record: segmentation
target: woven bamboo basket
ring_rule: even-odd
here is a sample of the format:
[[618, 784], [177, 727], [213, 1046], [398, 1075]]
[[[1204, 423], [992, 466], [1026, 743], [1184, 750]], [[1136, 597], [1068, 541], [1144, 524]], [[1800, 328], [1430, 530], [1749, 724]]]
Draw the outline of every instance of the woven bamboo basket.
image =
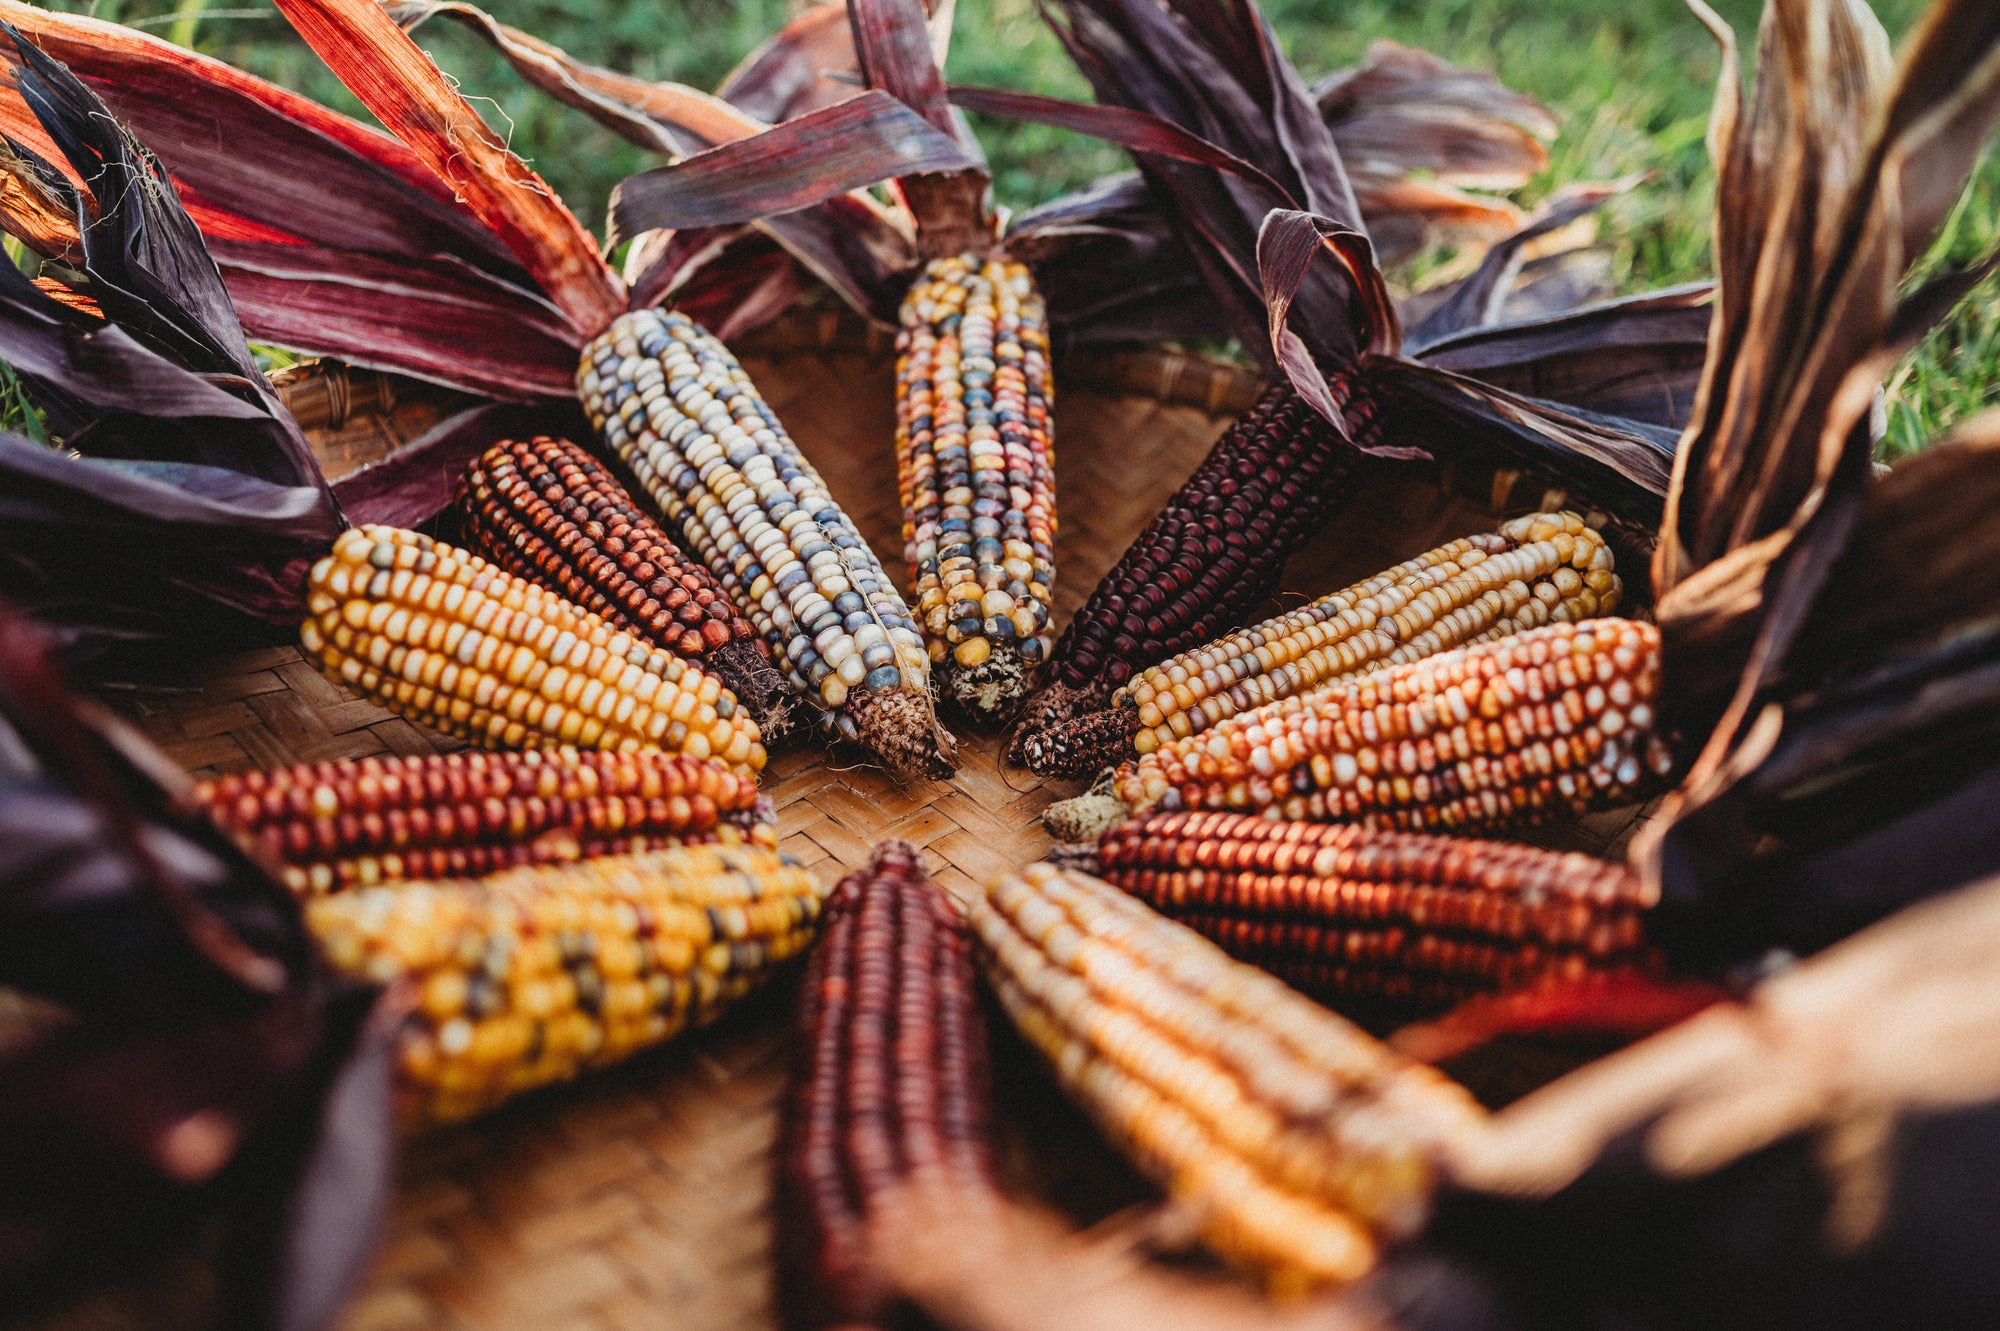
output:
[[[668, 1327], [699, 1331], [758, 1331], [777, 1325], [771, 1251], [772, 1157], [796, 981], [774, 984], [713, 1027], [580, 1082], [527, 1097], [481, 1119], [406, 1144], [396, 1202], [372, 1268], [341, 1321], [344, 1331], [611, 1331]], [[1068, 616], [1262, 384], [1254, 373], [1192, 355], [1151, 350], [1068, 354], [1057, 361], [1058, 623]], [[782, 847], [827, 883], [864, 862], [873, 840], [896, 835], [922, 847], [943, 887], [961, 899], [994, 876], [1039, 858], [1049, 843], [1037, 815], [1080, 788], [1002, 765], [999, 737], [962, 733], [956, 777], [905, 785], [807, 743], [774, 753], [763, 783], [777, 805]], [[459, 747], [329, 683], [290, 645], [222, 655], [161, 659], [94, 680], [94, 686], [190, 772]], [[889, 569], [903, 569], [893, 460], [893, 339], [830, 308], [797, 311], [738, 346], [747, 368]], [[1322, 594], [1439, 543], [1543, 504], [1509, 473], [1465, 474], [1402, 464], [1371, 469], [1339, 519], [1287, 567], [1282, 604]], [[1014, 1182], [1087, 1223], [1150, 1196], [1017, 1049], [997, 1051]], [[322, 364], [291, 374], [284, 390], [334, 479], [385, 455], [454, 409], [448, 394]], [[201, 1277], [145, 1272], [145, 1293], [124, 1282], [29, 1323], [0, 1312], [0, 1329], [200, 1326]], [[1542, 845], [1616, 855], [1645, 812], [1637, 809], [1543, 832]], [[1502, 1070], [1517, 1091], [1555, 1071], [1531, 1060]]]

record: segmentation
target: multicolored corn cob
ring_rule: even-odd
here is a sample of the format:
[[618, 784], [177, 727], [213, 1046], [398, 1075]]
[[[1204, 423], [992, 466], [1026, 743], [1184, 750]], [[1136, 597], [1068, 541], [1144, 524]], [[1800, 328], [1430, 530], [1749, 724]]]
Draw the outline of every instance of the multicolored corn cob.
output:
[[562, 749], [551, 751], [374, 757], [241, 772], [196, 783], [194, 796], [218, 823], [283, 870], [286, 884], [301, 894], [318, 894], [398, 880], [478, 877], [512, 867], [715, 842], [776, 846], [770, 802], [758, 795], [755, 782], [718, 764], [652, 750], [616, 754]]
[[334, 967], [379, 983], [406, 981], [416, 998], [399, 1040], [404, 1116], [416, 1122], [450, 1122], [482, 1112], [515, 1094], [601, 1067], [713, 1017], [811, 942], [821, 897], [804, 870], [772, 851], [750, 847], [704, 846], [509, 870], [487, 878], [453, 883], [412, 883], [333, 894], [307, 903], [308, 922]]
[[1615, 610], [1622, 591], [1605, 538], [1574, 513], [1549, 513], [1513, 519], [1493, 533], [1460, 538], [1354, 586], [1144, 669], [1113, 697], [1113, 707], [1049, 727], [1023, 741], [1022, 757], [1029, 769], [1046, 776], [1081, 778], [1255, 708], [1339, 680], [1556, 622], [1572, 622]]
[[1440, 1011], [1476, 994], [1511, 990], [1550, 977], [1576, 979], [1593, 970], [1633, 967], [1646, 957], [1641, 918], [1657, 899], [1625, 865], [1510, 843], [1265, 819], [1240, 814], [1175, 812], [1132, 820], [1109, 831], [1097, 845], [1098, 875], [1220, 945], [1226, 951], [1329, 1003]]
[[577, 395], [602, 439], [757, 627], [778, 661], [837, 736], [861, 744], [898, 775], [945, 775], [951, 771], [955, 744], [934, 718], [929, 659], [918, 624], [849, 518], [840, 510], [737, 361], [720, 342], [680, 313], [647, 310], [622, 315], [583, 350]]
[[987, 1052], [966, 931], [914, 847], [894, 839], [876, 846], [867, 867], [841, 881], [827, 901], [820, 942], [812, 953], [801, 1002], [799, 1060], [794, 1074], [782, 1160], [781, 1250], [794, 1321], [811, 1326], [876, 1324], [889, 1310], [890, 1294], [871, 1279], [863, 1230], [883, 1191], [923, 1174], [936, 1183], [992, 1190], [994, 1153]]
[[715, 757], [743, 775], [754, 775], [766, 761], [759, 730], [720, 682], [675, 655], [653, 648], [564, 599], [450, 545], [406, 530], [370, 525], [345, 531], [311, 571], [301, 644], [330, 680], [364, 691], [403, 716], [486, 748], [551, 748], [564, 745], [620, 751], [657, 747], [697, 759]]
[[[1234, 810], [1294, 821], [1360, 822], [1373, 827], [1486, 835], [1636, 800], [1670, 772], [1673, 757], [1655, 726], [1660, 667], [1659, 633], [1652, 624], [1606, 617], [1581, 624], [1559, 623], [1341, 682], [1232, 717], [1201, 734], [1174, 741], [1120, 768], [1113, 782], [1122, 817], [1187, 809]], [[1064, 801], [1048, 811], [1072, 831]]]
[[1027, 695], [1054, 642], [1050, 630], [1056, 525], [1052, 441], [1053, 386], [1044, 305], [1025, 264], [968, 255], [931, 260], [902, 303], [897, 370], [897, 450], [905, 546], [933, 665], [945, 693], [978, 720], [1006, 716]]
[[708, 570], [681, 552], [603, 465], [571, 441], [540, 437], [500, 443], [468, 466], [458, 482], [457, 505], [467, 545], [500, 568], [544, 586], [649, 643], [693, 661], [720, 679], [757, 723], [767, 746], [788, 729], [794, 691], [770, 660], [769, 649]]
[[1372, 1267], [1379, 1241], [1408, 1236], [1426, 1216], [1436, 1152], [1455, 1135], [1476, 1128], [1481, 1114], [1467, 1094], [1428, 1068], [1404, 1060], [1365, 1033], [1103, 881], [1042, 863], [994, 885], [972, 908], [982, 968], [1011, 1018], [1112, 1140], [1196, 1219], [1205, 1244], [1285, 1294], [1358, 1278]]
[[[1203, 463], [1142, 532], [1071, 620], [1055, 647], [1045, 674], [1046, 684], [1024, 710], [1009, 757], [1018, 762], [1027, 737], [1063, 720], [1106, 707], [1113, 693], [1138, 671], [1241, 625], [1275, 588], [1286, 559], [1319, 529], [1345, 496], [1350, 471], [1360, 454], [1293, 391], [1274, 386], [1222, 436]], [[1351, 431], [1371, 428], [1372, 406], [1359, 398], [1344, 403]]]

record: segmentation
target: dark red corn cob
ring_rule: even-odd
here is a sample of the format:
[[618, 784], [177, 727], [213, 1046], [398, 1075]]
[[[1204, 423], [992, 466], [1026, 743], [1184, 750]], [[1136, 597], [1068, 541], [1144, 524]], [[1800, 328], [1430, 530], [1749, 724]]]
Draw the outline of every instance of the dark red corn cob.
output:
[[811, 1326], [875, 1324], [889, 1312], [892, 1297], [872, 1272], [863, 1236], [870, 1212], [886, 1190], [917, 1178], [980, 1190], [994, 1190], [988, 1064], [967, 939], [958, 916], [910, 844], [893, 840], [877, 845], [868, 866], [842, 880], [826, 903], [822, 937], [810, 960], [801, 1003], [799, 1048], [782, 1157], [781, 1252], [793, 1320]]
[[1111, 707], [1071, 717], [1022, 736], [1017, 760], [1041, 776], [1075, 780], [1087, 779], [1131, 756], [1133, 737], [1139, 728], [1138, 711], [1130, 707]]
[[[1250, 615], [1274, 591], [1286, 559], [1319, 529], [1343, 498], [1358, 452], [1288, 386], [1273, 386], [1222, 438], [1080, 607], [1054, 648], [1042, 688], [1025, 708], [1008, 758], [1019, 763], [1028, 737], [1073, 716], [1102, 709], [1134, 672], [1248, 622]], [[1344, 403], [1351, 431], [1368, 430], [1372, 417], [1363, 401]]]
[[1476, 994], [1502, 992], [1552, 976], [1575, 978], [1599, 969], [1644, 964], [1643, 915], [1652, 900], [1640, 880], [1622, 865], [1518, 844], [1211, 813], [1172, 813], [1132, 820], [1110, 830], [1098, 845], [1099, 875], [1209, 938], [1231, 953], [1324, 1000], [1436, 1011]]
[[789, 728], [792, 691], [756, 630], [704, 566], [683, 553], [595, 457], [568, 440], [541, 437], [499, 443], [468, 466], [459, 481], [457, 500], [467, 545], [502, 569], [542, 585], [627, 630], [714, 673], [748, 710], [767, 745]]

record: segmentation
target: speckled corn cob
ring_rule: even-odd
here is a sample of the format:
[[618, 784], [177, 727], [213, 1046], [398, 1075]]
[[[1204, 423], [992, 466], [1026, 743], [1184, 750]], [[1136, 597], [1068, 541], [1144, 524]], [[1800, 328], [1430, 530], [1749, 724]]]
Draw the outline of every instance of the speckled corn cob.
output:
[[1431, 1070], [1402, 1059], [1358, 1029], [1110, 885], [1042, 863], [994, 885], [971, 910], [982, 968], [1011, 1018], [1112, 1140], [1189, 1211], [1209, 1247], [1287, 1294], [1360, 1277], [1373, 1266], [1378, 1240], [1407, 1236], [1420, 1225], [1428, 1206], [1434, 1153], [1448, 1138], [1477, 1124], [1479, 1112], [1465, 1093]]
[[1038, 774], [1079, 779], [1178, 738], [1200, 733], [1231, 716], [1332, 682], [1556, 622], [1571, 622], [1615, 610], [1622, 589], [1605, 539], [1574, 513], [1553, 513], [1514, 518], [1495, 533], [1463, 537], [1318, 601], [1191, 650], [1140, 672], [1114, 696], [1112, 708], [1050, 727], [1023, 742], [1022, 759]]
[[334, 894], [308, 902], [308, 921], [334, 967], [379, 983], [405, 980], [417, 999], [399, 1039], [404, 1116], [415, 1122], [450, 1122], [484, 1111], [515, 1094], [601, 1067], [713, 1017], [810, 944], [821, 901], [807, 873], [775, 852], [753, 847], [705, 846], [510, 870], [488, 878], [454, 883], [412, 883]]
[[469, 465], [458, 483], [457, 506], [468, 545], [498, 567], [542, 585], [654, 645], [693, 661], [720, 679], [757, 722], [767, 746], [788, 728], [795, 691], [771, 662], [768, 647], [709, 571], [680, 551], [603, 465], [571, 441], [541, 437], [500, 443]]
[[1577, 978], [1594, 969], [1632, 965], [1644, 957], [1641, 918], [1657, 899], [1625, 865], [1510, 843], [1295, 822], [1221, 813], [1154, 814], [1111, 829], [1096, 847], [1100, 876], [1222, 946], [1227, 951], [1328, 1002], [1441, 1010], [1478, 993], [1507, 991], [1547, 977]]
[[[1202, 734], [1172, 742], [1120, 768], [1113, 783], [1124, 816], [1185, 809], [1233, 810], [1289, 820], [1361, 822], [1378, 827], [1485, 835], [1640, 799], [1671, 767], [1671, 754], [1654, 727], [1659, 678], [1659, 634], [1652, 624], [1607, 617], [1582, 624], [1556, 624], [1337, 683], [1230, 718]], [[1067, 817], [1065, 801], [1049, 808], [1059, 821]]]
[[402, 529], [368, 525], [344, 532], [311, 572], [301, 644], [329, 678], [364, 692], [412, 720], [488, 748], [551, 748], [563, 745], [619, 751], [655, 747], [697, 758], [715, 757], [746, 776], [762, 769], [766, 755], [756, 726], [715, 678], [671, 654], [652, 648], [590, 613], [463, 550]]
[[[1143, 531], [1077, 612], [1058, 641], [1044, 674], [1046, 683], [1024, 709], [1009, 756], [1018, 762], [1027, 737], [1052, 724], [1107, 706], [1114, 691], [1140, 670], [1239, 626], [1275, 588], [1286, 559], [1318, 530], [1344, 497], [1357, 454], [1315, 410], [1287, 388], [1273, 387], [1221, 437], [1202, 464]], [[1372, 408], [1359, 398], [1344, 403], [1351, 430], [1372, 430]], [[1344, 383], [1335, 381], [1334, 392], [1344, 396]]]
[[841, 881], [827, 901], [820, 942], [812, 953], [801, 999], [798, 1048], [784, 1141], [779, 1240], [792, 1323], [810, 1326], [874, 1324], [889, 1311], [891, 1294], [870, 1277], [864, 1229], [884, 1190], [926, 1173], [935, 1181], [991, 1190], [994, 1152], [985, 1036], [964, 926], [913, 847], [893, 839], [876, 846], [868, 866]]
[[651, 310], [624, 314], [584, 350], [578, 376], [579, 398], [603, 440], [757, 627], [790, 677], [838, 736], [859, 743], [899, 775], [945, 775], [951, 771], [954, 745], [933, 712], [929, 660], [919, 626], [870, 550], [735, 359], [722, 344], [681, 314]]
[[653, 750], [616, 754], [562, 749], [551, 751], [374, 757], [242, 772], [196, 783], [194, 795], [215, 820], [284, 871], [286, 884], [301, 893], [317, 894], [397, 880], [476, 877], [513, 867], [719, 841], [776, 846], [769, 801], [759, 798], [754, 781], [721, 765]]
[[1025, 264], [965, 256], [932, 260], [902, 304], [897, 371], [897, 451], [905, 546], [933, 665], [945, 693], [978, 719], [1005, 716], [1025, 697], [1053, 643], [1050, 625], [1055, 529], [1052, 426], [1053, 391], [1044, 307]]

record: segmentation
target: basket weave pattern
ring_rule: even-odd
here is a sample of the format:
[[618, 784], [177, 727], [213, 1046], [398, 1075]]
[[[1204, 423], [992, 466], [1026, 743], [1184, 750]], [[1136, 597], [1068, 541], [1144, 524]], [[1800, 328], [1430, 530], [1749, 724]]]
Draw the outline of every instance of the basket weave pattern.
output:
[[[343, 1321], [346, 1331], [683, 1328], [741, 1331], [775, 1325], [768, 1204], [793, 983], [782, 981], [709, 1029], [580, 1083], [531, 1096], [469, 1125], [434, 1133], [406, 1147], [398, 1200], [374, 1268]], [[1090, 353], [1058, 364], [1058, 623], [1066, 618], [1259, 387], [1253, 375], [1165, 353]], [[1000, 764], [1000, 738], [959, 731], [961, 768], [953, 779], [899, 786], [875, 769], [807, 742], [775, 753], [762, 783], [777, 805], [782, 846], [828, 883], [865, 860], [871, 841], [897, 835], [923, 848], [939, 881], [957, 898], [1040, 855], [1049, 843], [1037, 820], [1044, 806], [1079, 789]], [[330, 685], [290, 646], [164, 666], [141, 680], [104, 680], [101, 693], [133, 718], [180, 764], [196, 773], [375, 754], [440, 752], [462, 747]], [[746, 346], [745, 364], [889, 570], [904, 571], [893, 462], [892, 348], [880, 336], [855, 336], [848, 321], [821, 314], [790, 320]], [[1454, 492], [1505, 493], [1490, 483], [1433, 485], [1407, 469], [1371, 471], [1343, 517], [1287, 569], [1285, 603], [1326, 592], [1449, 538], [1493, 525], [1493, 509]], [[344, 470], [355, 464], [375, 419], [384, 444], [400, 442], [424, 414], [343, 386], [338, 426], [320, 431]], [[1637, 815], [1623, 812], [1537, 838], [1545, 844], [1603, 853], [1623, 842]]]

